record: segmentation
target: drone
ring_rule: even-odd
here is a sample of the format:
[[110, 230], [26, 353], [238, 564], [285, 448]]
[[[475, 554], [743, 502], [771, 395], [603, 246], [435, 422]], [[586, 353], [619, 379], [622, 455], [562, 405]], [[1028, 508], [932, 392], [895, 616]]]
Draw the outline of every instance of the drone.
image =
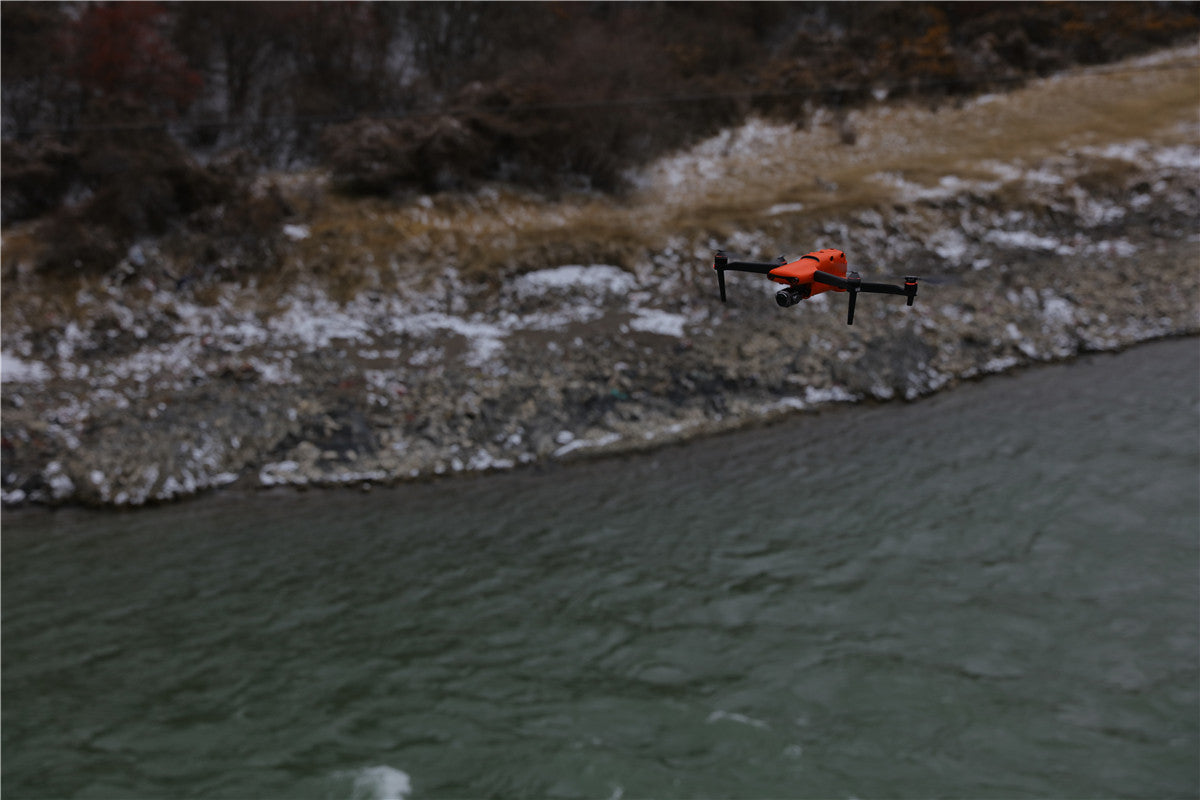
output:
[[782, 256], [773, 262], [730, 261], [725, 251], [716, 251], [713, 267], [717, 273], [721, 301], [726, 302], [725, 271], [730, 270], [763, 274], [786, 287], [776, 293], [776, 303], [784, 308], [796, 305], [801, 301], [826, 291], [849, 292], [847, 325], [853, 324], [857, 294], [862, 292], [899, 295], [907, 297], [907, 306], [912, 306], [917, 292], [917, 276], [906, 276], [903, 286], [863, 281], [856, 271], [847, 272], [847, 261], [844, 251], [828, 248], [809, 253], [790, 263]]

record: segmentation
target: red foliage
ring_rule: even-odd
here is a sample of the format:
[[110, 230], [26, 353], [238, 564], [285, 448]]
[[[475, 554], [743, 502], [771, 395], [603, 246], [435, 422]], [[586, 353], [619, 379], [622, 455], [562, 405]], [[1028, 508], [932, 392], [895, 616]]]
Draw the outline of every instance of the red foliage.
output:
[[83, 89], [94, 96], [127, 100], [162, 110], [181, 112], [189, 106], [203, 83], [200, 74], [190, 67], [168, 38], [168, 11], [163, 4], [155, 2], [116, 2], [89, 5], [65, 32], [64, 41], [67, 58], [66, 68]]

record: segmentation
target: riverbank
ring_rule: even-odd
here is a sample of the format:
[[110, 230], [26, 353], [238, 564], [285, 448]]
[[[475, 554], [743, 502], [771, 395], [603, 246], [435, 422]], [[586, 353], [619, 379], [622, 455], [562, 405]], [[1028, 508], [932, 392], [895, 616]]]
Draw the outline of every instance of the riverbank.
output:
[[[294, 244], [294, 268], [285, 281], [186, 287], [171, 279], [125, 282], [120, 272], [59, 298], [43, 291], [28, 276], [6, 279], [3, 324], [3, 500], [6, 505], [75, 503], [119, 507], [171, 500], [221, 486], [352, 485], [417, 479], [642, 449], [836, 403], [917, 398], [987, 374], [1199, 331], [1200, 155], [1194, 80], [1196, 46], [1112, 67], [1081, 71], [946, 109], [882, 105], [803, 129], [755, 121], [660, 162], [636, 177], [640, 189], [624, 200], [535, 201], [496, 190], [357, 208], [356, 230], [401, 231], [383, 246], [349, 234], [343, 206], [327, 202], [281, 232]], [[747, 258], [797, 257], [812, 248], [840, 247], [866, 280], [923, 279], [914, 307], [874, 294], [860, 298], [854, 326], [845, 326], [843, 298], [826, 294], [788, 310], [776, 307], [769, 283], [748, 275], [729, 275], [729, 304], [718, 301], [710, 257], [718, 246]], [[468, 243], [506, 254], [514, 268], [474, 281]], [[449, 255], [444, 262], [405, 261], [406, 241], [431, 241], [436, 232]], [[149, 240], [131, 249], [128, 259], [161, 260], [169, 277], [171, 254]], [[585, 255], [591, 241], [615, 263], [556, 263], [556, 255]], [[317, 268], [326, 262], [357, 264], [351, 288]], [[292, 180], [298, 192], [314, 192], [312, 176]]]

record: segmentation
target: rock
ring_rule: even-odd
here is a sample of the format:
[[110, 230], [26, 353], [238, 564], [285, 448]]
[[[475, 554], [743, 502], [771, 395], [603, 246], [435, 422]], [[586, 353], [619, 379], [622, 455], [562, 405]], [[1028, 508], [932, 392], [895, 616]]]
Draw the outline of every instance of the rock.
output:
[[[706, 237], [670, 242], [671, 253], [648, 254], [628, 272], [615, 267], [560, 267], [501, 282], [487, 295], [481, 288], [455, 310], [439, 286], [390, 295], [374, 291], [336, 303], [313, 285], [292, 286], [283, 299], [239, 284], [202, 307], [170, 291], [119, 284], [97, 288], [74, 320], [45, 327], [4, 318], [2, 496], [4, 503], [135, 505], [179, 499], [222, 486], [350, 486], [519, 467], [524, 464], [638, 450], [859, 399], [910, 400], [980, 376], [1160, 337], [1198, 333], [1194, 227], [1200, 208], [1196, 150], [1158, 151], [1149, 146], [1058, 155], [1036, 164], [999, 166], [997, 180], [899, 186], [900, 202], [809, 224], [855, 244], [856, 264], [903, 263], [923, 279], [912, 309], [890, 297], [862, 296], [853, 327], [844, 325], [844, 296], [827, 293], [786, 311], [742, 281], [723, 307], [708, 283], [680, 283], [681, 261], [699, 278], [710, 279]], [[779, 234], [771, 228], [739, 230], [740, 246], [769, 252]], [[1119, 192], [1102, 179], [1080, 180], [1096, 171], [1121, 178]], [[796, 228], [798, 238], [820, 238], [819, 230]], [[447, 272], [452, 294], [470, 294]], [[633, 320], [665, 320], [672, 324], [634, 326]]]

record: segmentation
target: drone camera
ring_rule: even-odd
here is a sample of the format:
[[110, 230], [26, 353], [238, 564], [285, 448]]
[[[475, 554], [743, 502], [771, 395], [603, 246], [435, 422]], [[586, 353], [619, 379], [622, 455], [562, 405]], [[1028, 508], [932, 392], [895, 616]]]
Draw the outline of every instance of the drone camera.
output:
[[775, 296], [777, 304], [781, 307], [789, 307], [797, 304], [808, 297], [808, 292], [805, 287], [795, 286], [790, 286], [777, 292]]

